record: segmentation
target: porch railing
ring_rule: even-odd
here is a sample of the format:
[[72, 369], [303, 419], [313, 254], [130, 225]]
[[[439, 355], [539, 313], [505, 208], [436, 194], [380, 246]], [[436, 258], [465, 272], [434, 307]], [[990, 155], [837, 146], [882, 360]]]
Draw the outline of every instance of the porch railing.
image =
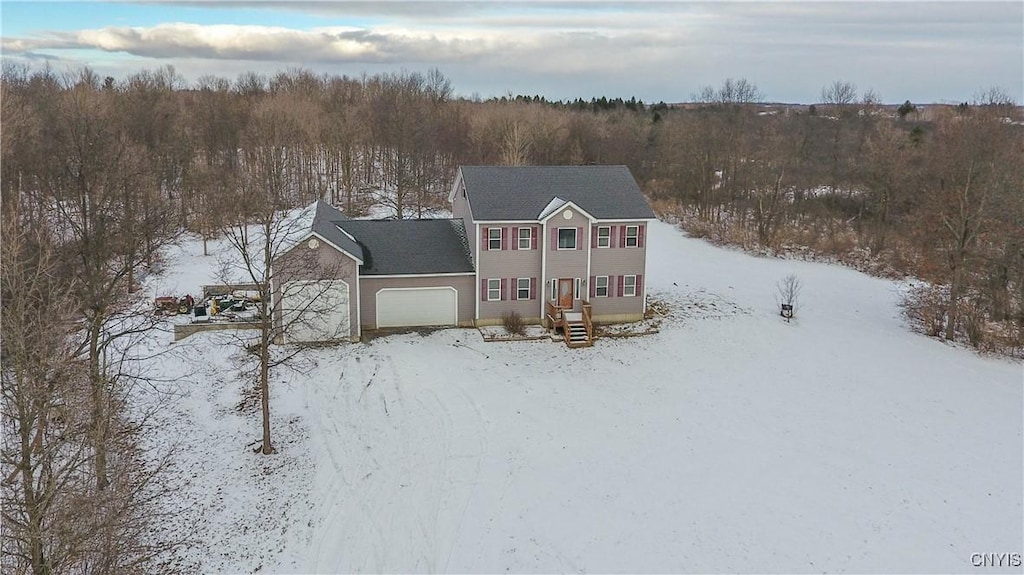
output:
[[546, 325], [550, 330], [562, 326], [563, 315], [562, 314], [562, 308], [549, 301], [545, 304]]
[[592, 319], [592, 306], [589, 301], [584, 300], [583, 305], [583, 319], [586, 330], [588, 344], [592, 342], [594, 329]]

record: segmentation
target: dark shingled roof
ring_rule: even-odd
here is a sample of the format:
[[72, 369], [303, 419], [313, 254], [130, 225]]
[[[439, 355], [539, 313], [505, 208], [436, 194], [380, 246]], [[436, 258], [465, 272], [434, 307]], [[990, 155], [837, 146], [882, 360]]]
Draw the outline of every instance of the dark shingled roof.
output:
[[452, 219], [431, 220], [347, 220], [334, 222], [357, 239], [362, 250], [364, 264], [359, 274], [368, 276], [379, 275], [459, 273], [474, 272], [462, 220]]
[[474, 218], [479, 221], [535, 220], [554, 198], [571, 201], [594, 217], [600, 219], [642, 219], [655, 217], [640, 189], [626, 166], [532, 166], [524, 167], [466, 166], [460, 167]]
[[312, 223], [312, 230], [340, 248], [365, 262], [365, 255], [359, 244], [339, 229], [337, 224], [349, 220], [342, 213], [322, 200], [317, 200], [316, 208]]

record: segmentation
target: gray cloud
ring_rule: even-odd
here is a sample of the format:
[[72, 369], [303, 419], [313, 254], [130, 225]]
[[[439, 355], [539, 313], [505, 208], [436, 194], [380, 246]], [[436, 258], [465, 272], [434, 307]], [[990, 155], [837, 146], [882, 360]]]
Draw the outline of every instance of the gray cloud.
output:
[[382, 19], [368, 27], [332, 26], [328, 17], [321, 28], [293, 29], [280, 27], [166, 23], [149, 27], [110, 26], [101, 29], [45, 33], [28, 38], [2, 38], [5, 54], [58, 54], [63, 50], [96, 50], [123, 55], [138, 67], [173, 62], [182, 72], [248, 69], [271, 70], [298, 65], [324, 71], [371, 72], [405, 67], [440, 67], [461, 91], [495, 95], [508, 91], [538, 93], [554, 98], [600, 95], [637, 95], [648, 100], [682, 100], [705, 84], [716, 84], [726, 77], [747, 76], [773, 100], [812, 101], [824, 84], [838, 78], [855, 82], [863, 89], [873, 88], [889, 101], [964, 99], [982, 87], [1000, 85], [1019, 100], [1024, 96], [1024, 9], [1020, 3], [905, 2], [691, 3], [392, 3], [280, 3], [204, 2], [191, 5], [233, 7], [252, 5], [273, 10], [302, 10], [312, 13], [376, 16]]

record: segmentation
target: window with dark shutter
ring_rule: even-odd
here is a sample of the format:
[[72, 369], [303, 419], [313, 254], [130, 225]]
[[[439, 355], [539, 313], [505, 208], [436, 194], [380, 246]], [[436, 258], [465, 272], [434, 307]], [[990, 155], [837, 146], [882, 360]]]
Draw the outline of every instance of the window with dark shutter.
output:
[[517, 278], [517, 285], [515, 295], [517, 300], [527, 300], [531, 299], [531, 278]]
[[487, 301], [500, 301], [502, 298], [502, 279], [486, 279], [487, 295]]
[[623, 278], [623, 284], [622, 295], [625, 297], [634, 297], [637, 293], [637, 276], [633, 275], [625, 275]]
[[557, 231], [557, 246], [559, 250], [573, 250], [577, 249], [577, 228], [559, 228]]
[[639, 226], [634, 225], [632, 226], [626, 226], [625, 231], [625, 247], [639, 247]]
[[518, 239], [517, 246], [518, 250], [528, 250], [532, 249], [533, 240], [534, 236], [532, 227], [525, 227], [523, 228], [517, 228], [517, 235]]

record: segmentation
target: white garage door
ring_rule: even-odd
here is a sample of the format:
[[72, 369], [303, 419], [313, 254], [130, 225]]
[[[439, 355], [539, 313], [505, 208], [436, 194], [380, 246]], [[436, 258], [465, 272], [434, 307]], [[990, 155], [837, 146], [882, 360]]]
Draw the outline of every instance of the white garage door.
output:
[[322, 281], [295, 281], [284, 283], [281, 298], [281, 307], [287, 342], [319, 342], [347, 338], [350, 332], [349, 303], [349, 285], [341, 280], [324, 280]]
[[379, 290], [376, 295], [377, 326], [381, 328], [388, 327], [437, 326], [455, 325], [457, 321], [457, 291], [451, 287], [438, 287], [434, 288], [387, 288]]

